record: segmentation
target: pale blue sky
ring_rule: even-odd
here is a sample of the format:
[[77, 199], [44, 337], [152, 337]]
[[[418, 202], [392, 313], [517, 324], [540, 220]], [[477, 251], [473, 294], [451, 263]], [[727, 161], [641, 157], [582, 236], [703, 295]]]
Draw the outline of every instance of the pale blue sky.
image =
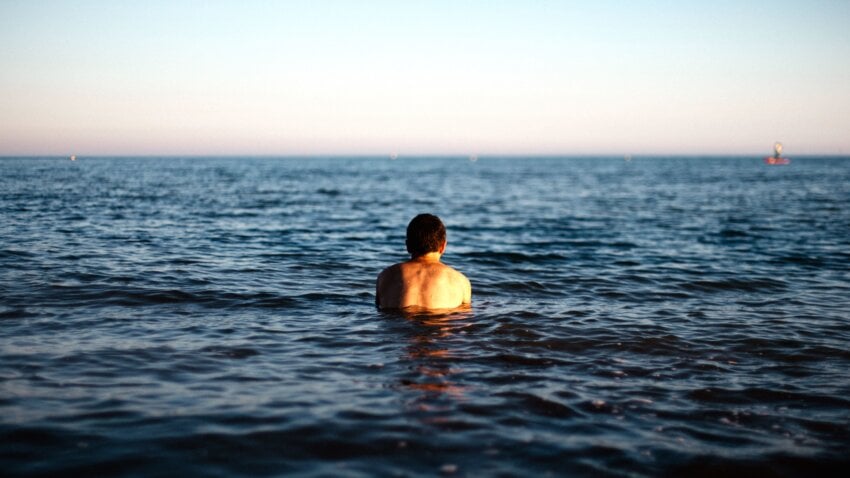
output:
[[0, 0], [0, 154], [474, 154], [767, 154], [776, 140], [785, 142], [787, 154], [850, 154], [850, 1], [461, 1], [16, 1]]

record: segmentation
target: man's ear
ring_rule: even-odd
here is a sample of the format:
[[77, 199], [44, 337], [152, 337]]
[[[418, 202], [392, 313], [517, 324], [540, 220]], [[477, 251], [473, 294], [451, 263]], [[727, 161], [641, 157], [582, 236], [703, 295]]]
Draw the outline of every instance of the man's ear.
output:
[[443, 241], [442, 245], [439, 250], [439, 252], [441, 255], [444, 254], [447, 244], [447, 240], [445, 241]]

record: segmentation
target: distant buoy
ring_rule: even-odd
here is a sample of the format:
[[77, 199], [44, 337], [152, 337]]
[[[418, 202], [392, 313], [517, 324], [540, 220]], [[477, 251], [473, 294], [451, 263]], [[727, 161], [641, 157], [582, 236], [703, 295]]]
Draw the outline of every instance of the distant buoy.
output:
[[70, 158], [71, 161], [76, 161], [76, 157], [75, 155], [71, 155]]
[[389, 155], [390, 160], [396, 160], [398, 158], [398, 154], [397, 153], [393, 153]]
[[786, 165], [792, 161], [788, 158], [780, 157], [784, 146], [779, 142], [775, 142], [774, 147], [774, 155], [764, 158], [764, 162], [769, 165]]
[[470, 155], [468, 159], [469, 159], [470, 162], [476, 162], [478, 160], [478, 156], [474, 154], [472, 155]]
[[624, 161], [629, 162], [632, 160], [632, 156], [630, 154], [626, 154], [624, 157]]

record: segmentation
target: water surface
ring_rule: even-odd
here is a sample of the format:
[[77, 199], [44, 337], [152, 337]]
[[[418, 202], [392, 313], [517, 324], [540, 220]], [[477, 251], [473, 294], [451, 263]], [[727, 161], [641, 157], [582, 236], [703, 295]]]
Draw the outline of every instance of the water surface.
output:
[[[5, 474], [154, 475], [458, 476], [565, 475], [813, 475], [847, 468], [850, 423], [850, 160], [831, 158], [795, 158], [790, 166], [768, 167], [757, 158], [636, 158], [627, 163], [620, 158], [399, 158], [78, 158], [0, 158], [0, 466]], [[445, 316], [385, 314], [374, 309], [374, 279], [383, 267], [404, 259], [404, 228], [420, 212], [436, 213], [448, 224], [449, 245], [444, 261], [464, 272], [473, 283], [473, 310]]]

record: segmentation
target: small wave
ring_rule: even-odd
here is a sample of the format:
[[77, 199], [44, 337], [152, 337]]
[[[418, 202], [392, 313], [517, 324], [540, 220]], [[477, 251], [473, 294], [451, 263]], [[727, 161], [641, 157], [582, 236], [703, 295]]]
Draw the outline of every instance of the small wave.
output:
[[8, 258], [12, 259], [29, 258], [35, 258], [38, 256], [31, 252], [23, 250], [13, 249], [4, 249], [0, 251], [0, 259], [4, 259]]
[[515, 281], [508, 281], [495, 284], [492, 286], [509, 291], [546, 291], [547, 287], [539, 282], [533, 281], [527, 281], [523, 282]]
[[133, 306], [180, 304], [219, 307], [243, 307], [284, 308], [293, 306], [298, 302], [290, 297], [268, 292], [240, 293], [209, 289], [192, 290], [113, 287], [98, 285], [63, 285], [53, 284], [49, 289], [49, 296], [44, 298], [42, 302], [46, 304], [71, 307], [75, 306], [97, 304], [102, 305]]
[[709, 292], [722, 291], [735, 291], [750, 292], [783, 290], [787, 288], [787, 284], [782, 279], [754, 279], [750, 280], [738, 279], [727, 279], [725, 280], [700, 280], [690, 281], [679, 284], [680, 288], [691, 291]]
[[10, 429], [0, 430], [0, 443], [15, 443], [21, 446], [43, 447], [44, 446], [62, 446], [69, 443], [73, 443], [74, 438], [67, 430], [59, 428], [41, 427], [20, 427]]
[[499, 362], [515, 365], [538, 367], [549, 367], [560, 364], [560, 360], [548, 357], [543, 357], [523, 355], [505, 353], [496, 355], [496, 356], [492, 358]]
[[[329, 303], [327, 302], [337, 303], [344, 303], [349, 301], [352, 299], [353, 295], [325, 292], [311, 292], [302, 294], [295, 297], [298, 301]], [[366, 296], [371, 297], [372, 293], [363, 293], [358, 296], [362, 297]]]
[[24, 308], [10, 308], [12, 309], [0, 310], [0, 320], [7, 319], [17, 319], [33, 317], [37, 317], [38, 315], [34, 313], [29, 312]]
[[807, 266], [814, 267], [822, 267], [825, 263], [823, 259], [819, 257], [809, 256], [796, 254], [792, 254], [779, 257], [774, 260], [775, 263]]
[[261, 354], [257, 350], [247, 347], [233, 347], [213, 346], [209, 346], [201, 349], [201, 352], [208, 354], [212, 356], [234, 359], [243, 359], [255, 356]]
[[805, 403], [811, 406], [824, 406], [850, 408], [850, 401], [840, 397], [820, 395], [779, 389], [753, 388], [732, 389], [731, 388], [704, 388], [691, 391], [686, 395], [689, 399], [699, 402], [734, 404], [747, 404], [751, 403], [764, 404]]
[[546, 399], [530, 393], [512, 392], [496, 394], [513, 402], [519, 402], [516, 404], [511, 403], [512, 407], [519, 406], [521, 410], [526, 411], [543, 416], [557, 418], [568, 418], [582, 415], [581, 413], [569, 406], [550, 399]]
[[725, 476], [757, 476], [778, 477], [801, 476], [843, 476], [841, 470], [845, 471], [850, 464], [850, 460], [845, 456], [799, 456], [787, 453], [773, 453], [759, 459], [749, 458], [742, 458], [720, 457], [712, 455], [701, 455], [687, 459], [685, 463], [668, 466], [664, 475], [673, 477], [680, 476], [695, 476], [702, 477]]
[[496, 329], [493, 333], [497, 336], [508, 336], [515, 337], [522, 340], [535, 340], [540, 338], [541, 334], [530, 328], [511, 324], [503, 324]]
[[554, 352], [578, 353], [594, 349], [607, 344], [607, 342], [594, 339], [572, 337], [570, 338], [552, 338], [539, 341], [535, 343], [535, 346]]
[[628, 342], [624, 342], [623, 345], [626, 349], [645, 354], [666, 356], [679, 355], [688, 349], [688, 344], [672, 334], [660, 335], [662, 336], [646, 337], [641, 338]]
[[747, 232], [742, 230], [736, 229], [724, 229], [719, 232], [720, 236], [724, 238], [739, 238], [748, 237], [751, 235]]
[[81, 413], [68, 417], [64, 417], [58, 420], [59, 422], [63, 421], [72, 423], [84, 420], [112, 420], [116, 421], [121, 420], [128, 420], [137, 418], [141, 416], [139, 413], [131, 411], [115, 408], [117, 409], [102, 409], [85, 413]]
[[216, 211], [210, 211], [206, 212], [205, 217], [214, 218], [233, 218], [231, 219], [260, 217], [261, 213], [257, 211], [251, 210], [244, 210], [232, 209], [234, 210]]
[[494, 262], [501, 262], [507, 264], [521, 264], [525, 263], [538, 264], [553, 264], [565, 260], [566, 256], [556, 253], [531, 254], [516, 252], [465, 252], [461, 256], [479, 260], [484, 260]]

